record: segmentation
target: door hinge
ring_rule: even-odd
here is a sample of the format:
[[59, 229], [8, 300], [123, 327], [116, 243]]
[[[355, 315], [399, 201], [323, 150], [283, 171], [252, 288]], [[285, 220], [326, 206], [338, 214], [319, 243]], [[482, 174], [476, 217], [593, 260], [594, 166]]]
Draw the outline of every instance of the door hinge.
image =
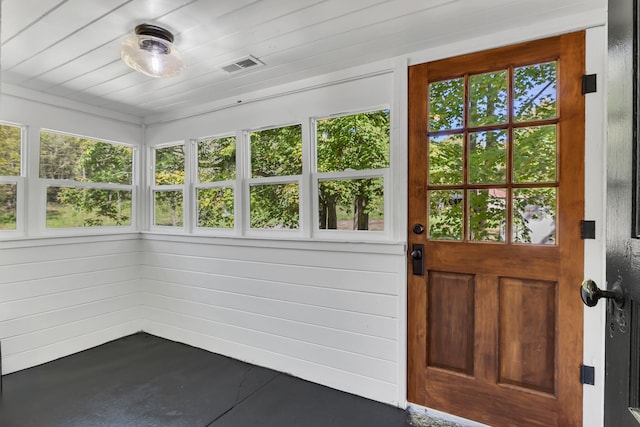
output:
[[595, 385], [595, 369], [593, 366], [581, 365], [580, 370], [581, 368], [580, 375], [581, 384], [594, 385]]
[[581, 220], [581, 239], [595, 239], [596, 237], [596, 225], [595, 221], [589, 220]]
[[582, 76], [582, 92], [583, 96], [585, 94], [597, 92], [597, 81], [596, 74], [587, 74]]

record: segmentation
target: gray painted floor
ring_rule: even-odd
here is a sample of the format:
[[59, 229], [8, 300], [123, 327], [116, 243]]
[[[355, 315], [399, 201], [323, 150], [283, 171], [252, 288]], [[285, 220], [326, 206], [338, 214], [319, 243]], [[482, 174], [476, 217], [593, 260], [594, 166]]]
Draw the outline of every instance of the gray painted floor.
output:
[[74, 355], [3, 377], [3, 393], [0, 399], [0, 427], [88, 427], [119, 426], [203, 427], [294, 426], [309, 427], [346, 426], [389, 427], [412, 426], [455, 426], [459, 424], [410, 414], [400, 409], [341, 392], [280, 373], [143, 333], [138, 333]]

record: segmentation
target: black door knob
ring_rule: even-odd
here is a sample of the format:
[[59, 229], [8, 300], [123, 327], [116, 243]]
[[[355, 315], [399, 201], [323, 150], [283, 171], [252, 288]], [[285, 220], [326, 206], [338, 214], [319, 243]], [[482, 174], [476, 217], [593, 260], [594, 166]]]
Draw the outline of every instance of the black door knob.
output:
[[581, 297], [584, 304], [589, 307], [596, 306], [600, 298], [612, 298], [620, 308], [624, 305], [624, 292], [619, 282], [617, 280], [609, 290], [601, 290], [593, 280], [587, 279], [582, 282], [581, 289]]
[[422, 251], [418, 249], [411, 251], [410, 255], [413, 259], [418, 260], [422, 259]]

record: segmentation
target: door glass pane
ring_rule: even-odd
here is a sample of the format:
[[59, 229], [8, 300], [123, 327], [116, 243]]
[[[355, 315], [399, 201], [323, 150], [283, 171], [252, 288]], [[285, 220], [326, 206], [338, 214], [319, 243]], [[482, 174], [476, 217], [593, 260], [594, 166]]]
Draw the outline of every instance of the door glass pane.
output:
[[448, 135], [434, 136], [429, 139], [429, 185], [451, 185], [462, 184], [463, 178], [463, 134], [452, 134]]
[[505, 242], [504, 227], [506, 223], [506, 196], [507, 192], [505, 188], [496, 188], [493, 189], [469, 190], [468, 194], [469, 206], [469, 224], [470, 240], [475, 241], [482, 241]]
[[506, 131], [487, 131], [485, 132], [477, 132], [469, 134], [469, 182], [473, 184], [481, 184], [506, 183], [506, 145], [507, 135]]
[[470, 76], [469, 81], [469, 127], [485, 126], [505, 123], [507, 119], [507, 102], [508, 96], [507, 71], [503, 70], [479, 75]]
[[226, 229], [234, 227], [234, 193], [233, 188], [213, 188], [205, 189], [199, 188], [197, 191], [197, 197], [198, 227], [207, 228], [221, 228]]
[[513, 134], [514, 143], [513, 164], [513, 181], [517, 183], [525, 183], [556, 182], [556, 176], [557, 148], [556, 137], [557, 139], [556, 125], [548, 125], [546, 126], [538, 126], [514, 129]]
[[429, 131], [438, 131], [463, 128], [464, 83], [463, 77], [455, 79], [437, 82], [429, 84]]
[[513, 189], [513, 241], [517, 243], [543, 244], [552, 245], [556, 243], [555, 229], [555, 225], [557, 194], [556, 188], [534, 188], [530, 189]]
[[251, 228], [268, 229], [299, 229], [299, 187], [297, 183], [289, 183], [287, 184], [256, 185], [250, 187], [250, 220]]
[[16, 219], [17, 197], [17, 184], [0, 184], [0, 230], [16, 230]]
[[329, 181], [320, 181], [318, 187], [319, 219], [319, 229], [340, 230], [357, 230], [384, 231], [384, 178], [373, 178], [371, 179], [356, 179]]
[[557, 113], [557, 90], [556, 86], [557, 78], [557, 66], [556, 62], [549, 62], [547, 63], [537, 64], [514, 69], [514, 120], [518, 122], [523, 121], [551, 119], [556, 117]]
[[439, 240], [462, 240], [463, 236], [463, 194], [461, 190], [435, 190], [429, 192], [429, 238]]
[[183, 226], [183, 195], [182, 191], [157, 191], [155, 194], [155, 211], [154, 220], [155, 225], [164, 226], [170, 226], [179, 227]]

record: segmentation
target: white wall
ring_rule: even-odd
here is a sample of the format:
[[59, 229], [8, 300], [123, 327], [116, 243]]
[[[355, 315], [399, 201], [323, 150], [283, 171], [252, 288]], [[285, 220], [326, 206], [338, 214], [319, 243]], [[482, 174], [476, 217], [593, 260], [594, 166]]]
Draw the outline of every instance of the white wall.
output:
[[[236, 358], [279, 370], [342, 390], [400, 406], [404, 405], [405, 347], [404, 316], [405, 244], [394, 242], [391, 232], [387, 242], [368, 243], [286, 240], [275, 234], [272, 239], [192, 237], [173, 237], [145, 233], [143, 270], [147, 319], [146, 331]], [[279, 92], [252, 94], [239, 103], [221, 104], [210, 112], [149, 125], [145, 139], [149, 145], [264, 127], [296, 123], [308, 124], [312, 118], [390, 106], [395, 121], [393, 62], [388, 61], [333, 75], [334, 80], [313, 79], [284, 88]], [[392, 157], [401, 170], [406, 160], [392, 148]], [[392, 193], [403, 195], [407, 192], [391, 184]], [[393, 144], [401, 144], [395, 136]]]
[[[53, 237], [55, 230], [44, 230], [44, 200], [38, 177], [39, 132], [44, 128], [102, 139], [140, 145], [142, 141], [142, 128], [139, 119], [101, 110], [84, 105], [10, 87], [3, 86], [0, 98], [0, 119], [27, 127], [25, 150], [26, 195], [25, 208], [27, 219], [23, 235], [0, 232], [0, 339], [2, 343], [2, 375], [36, 365], [89, 348], [140, 330], [139, 258], [140, 234], [96, 235], [94, 230], [84, 230], [85, 237]], [[74, 234], [83, 234], [76, 230]]]
[[207, 238], [176, 238], [146, 235], [143, 241], [143, 266], [146, 331], [159, 336], [183, 342], [215, 352], [284, 372], [332, 387], [396, 405], [401, 384], [399, 362], [401, 356], [398, 320], [403, 310], [398, 303], [398, 295], [403, 284], [404, 246], [391, 244], [354, 244], [294, 242], [273, 243], [266, 241]]
[[137, 234], [130, 235], [0, 241], [0, 339], [2, 343], [2, 373], [6, 374], [53, 360], [141, 330], [141, 296], [139, 287], [140, 240]]

